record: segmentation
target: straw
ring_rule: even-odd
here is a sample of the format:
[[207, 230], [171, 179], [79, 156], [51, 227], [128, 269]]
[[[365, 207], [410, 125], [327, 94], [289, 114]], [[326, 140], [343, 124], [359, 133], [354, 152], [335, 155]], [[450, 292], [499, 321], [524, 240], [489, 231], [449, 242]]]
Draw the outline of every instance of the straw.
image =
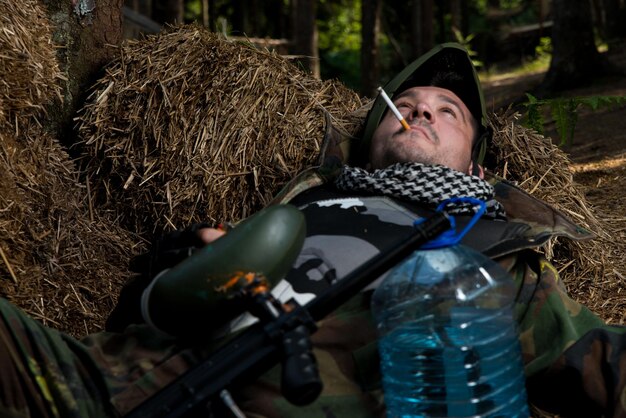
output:
[[92, 95], [78, 119], [84, 165], [96, 201], [110, 202], [106, 210], [115, 211], [125, 226], [152, 236], [196, 222], [235, 222], [263, 207], [295, 174], [316, 163], [326, 128], [326, 113], [337, 128], [353, 133], [358, 127], [348, 115], [363, 105], [360, 98], [337, 81], [319, 81], [301, 71], [284, 58], [270, 51], [257, 49], [250, 44], [228, 40], [201, 27], [190, 25], [172, 28], [167, 32], [138, 41], [130, 41], [120, 49], [120, 56], [107, 70], [105, 77], [98, 81]]

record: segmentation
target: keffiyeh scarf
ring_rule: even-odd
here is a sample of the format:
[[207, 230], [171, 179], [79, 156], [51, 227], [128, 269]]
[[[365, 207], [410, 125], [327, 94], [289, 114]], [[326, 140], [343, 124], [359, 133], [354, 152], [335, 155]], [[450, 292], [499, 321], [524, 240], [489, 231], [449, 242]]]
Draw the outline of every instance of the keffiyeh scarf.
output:
[[[468, 175], [441, 165], [428, 165], [420, 163], [397, 163], [385, 168], [369, 172], [364, 169], [357, 167], [344, 166], [340, 174], [335, 181], [336, 187], [341, 190], [385, 195], [426, 205], [431, 208], [435, 208], [444, 200], [456, 197], [470, 197], [486, 201], [487, 210], [483, 217], [498, 219], [506, 219], [504, 208], [494, 197], [495, 193], [493, 186], [478, 177]], [[474, 214], [473, 208], [468, 204], [454, 207], [449, 213], [456, 214]]]

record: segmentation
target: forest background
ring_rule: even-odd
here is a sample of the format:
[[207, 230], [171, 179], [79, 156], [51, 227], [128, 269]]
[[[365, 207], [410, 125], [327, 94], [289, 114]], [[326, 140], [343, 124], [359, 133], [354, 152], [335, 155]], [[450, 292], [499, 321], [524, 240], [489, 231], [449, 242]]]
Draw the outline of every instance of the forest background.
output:
[[[388, 0], [233, 0], [127, 0], [125, 7], [126, 17], [133, 13], [150, 18], [156, 25], [149, 26], [139, 24], [140, 30], [157, 30], [162, 24], [197, 21], [215, 31], [229, 35], [247, 37], [277, 49], [282, 53], [297, 57], [305, 68], [324, 79], [337, 78], [362, 95], [369, 96], [384, 79], [438, 43], [452, 41], [463, 43], [475, 54], [476, 62], [487, 75], [517, 66], [526, 66], [537, 60], [552, 65], [541, 91], [564, 90], [606, 73], [605, 64], [597, 52], [619, 47], [626, 34], [626, 7], [621, 0], [448, 0], [441, 1], [425, 0], [392, 1]], [[127, 30], [126, 35], [132, 37], [138, 33]]]
[[622, 77], [625, 72], [606, 57], [622, 50], [626, 36], [626, 3], [622, 0], [406, 0], [229, 0], [45, 0], [45, 4], [56, 27], [55, 40], [60, 46], [59, 53], [62, 69], [68, 76], [63, 103], [56, 103], [49, 113], [50, 128], [70, 146], [74, 140], [72, 129], [76, 109], [81, 107], [90, 88], [116, 53], [114, 46], [130, 39], [159, 32], [169, 25], [195, 22], [230, 38], [243, 38], [259, 46], [274, 50], [299, 65], [315, 77], [325, 80], [336, 79], [364, 97], [372, 97], [376, 87], [388, 80], [392, 74], [439, 42], [455, 41], [464, 44], [472, 53], [486, 87], [506, 75], [542, 74], [532, 84], [491, 99], [492, 110], [514, 103], [527, 102], [526, 92], [540, 99], [557, 96], [564, 90], [584, 86], [604, 77]]

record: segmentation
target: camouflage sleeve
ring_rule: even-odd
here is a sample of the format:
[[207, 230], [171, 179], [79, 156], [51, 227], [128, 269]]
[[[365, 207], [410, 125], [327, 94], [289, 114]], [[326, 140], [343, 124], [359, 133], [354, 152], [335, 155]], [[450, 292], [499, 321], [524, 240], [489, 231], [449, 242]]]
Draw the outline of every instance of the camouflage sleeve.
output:
[[44, 418], [98, 418], [123, 416], [195, 365], [211, 351], [210, 344], [196, 348], [180, 347], [174, 339], [155, 334], [147, 325], [130, 326], [122, 333], [96, 333], [79, 341], [55, 330], [44, 326], [4, 299], [0, 297], [0, 417], [15, 418], [39, 417]]
[[52, 417], [75, 418], [92, 417], [96, 418], [114, 416], [108, 405], [104, 380], [95, 365], [76, 341], [42, 325], [29, 317], [4, 299], [0, 299], [0, 417]]
[[528, 394], [531, 402], [542, 409], [561, 415], [590, 417], [597, 416], [626, 416], [626, 329], [607, 325], [586, 308], [569, 297], [555, 267], [534, 251], [526, 251], [502, 261], [520, 285], [517, 308], [519, 319], [520, 338], [526, 369]]

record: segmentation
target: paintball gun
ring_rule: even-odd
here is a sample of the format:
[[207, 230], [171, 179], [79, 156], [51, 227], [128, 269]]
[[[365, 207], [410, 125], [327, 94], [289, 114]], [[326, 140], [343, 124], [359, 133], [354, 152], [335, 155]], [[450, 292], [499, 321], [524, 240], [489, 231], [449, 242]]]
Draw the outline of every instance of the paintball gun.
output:
[[[273, 298], [262, 275], [250, 274], [257, 271], [237, 268], [245, 272], [233, 277], [233, 283], [238, 283], [233, 293], [240, 302], [238, 306], [257, 316], [259, 321], [230, 339], [200, 363], [182, 375], [178, 379], [149, 398], [126, 415], [130, 418], [151, 417], [173, 417], [207, 415], [207, 409], [218, 399], [229, 403], [229, 388], [252, 381], [278, 363], [282, 363], [281, 390], [286, 399], [296, 405], [305, 405], [314, 401], [323, 389], [319, 376], [309, 337], [316, 329], [316, 322], [322, 319], [425, 243], [450, 228], [450, 221], [443, 212], [436, 212], [415, 226], [414, 232], [395, 247], [374, 257], [350, 273], [303, 307], [293, 299], [283, 304]], [[288, 213], [288, 226], [293, 229], [298, 222], [293, 214]], [[295, 237], [290, 244], [301, 246], [301, 240]], [[278, 205], [273, 211], [285, 211], [285, 205]], [[197, 267], [187, 270], [183, 267], [178, 271], [197, 271]], [[191, 263], [202, 264], [199, 257]], [[236, 407], [232, 407], [233, 414], [238, 415]], [[269, 216], [275, 222], [280, 218]], [[287, 229], [283, 229], [281, 233], [288, 234]], [[281, 275], [285, 269], [279, 268]]]

